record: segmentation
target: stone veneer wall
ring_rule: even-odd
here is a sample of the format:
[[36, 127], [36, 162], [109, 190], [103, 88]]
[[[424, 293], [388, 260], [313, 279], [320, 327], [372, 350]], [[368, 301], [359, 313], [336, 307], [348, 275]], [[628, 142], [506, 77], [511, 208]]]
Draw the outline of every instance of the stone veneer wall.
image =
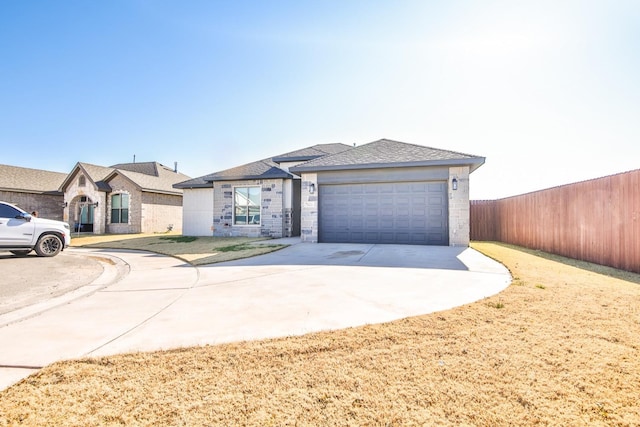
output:
[[85, 196], [94, 203], [98, 202], [98, 207], [94, 209], [94, 215], [93, 234], [103, 234], [105, 231], [105, 219], [106, 193], [98, 191], [93, 185], [87, 177], [85, 186], [79, 186], [79, 179], [81, 172], [75, 175], [68, 185], [65, 190], [64, 201], [68, 204], [64, 209], [64, 220], [69, 224], [72, 231], [74, 230], [74, 225], [78, 220], [77, 216], [78, 204], [81, 196]]
[[169, 231], [182, 232], [182, 201], [183, 199], [181, 195], [175, 195], [146, 192], [142, 192], [142, 199], [141, 229], [143, 233], [160, 233]]
[[[269, 237], [274, 238], [289, 237], [291, 226], [286, 226], [287, 220], [287, 213], [284, 206], [283, 179], [267, 180], [231, 181], [214, 183], [214, 223], [213, 236]], [[234, 187], [246, 187], [249, 186], [259, 186], [261, 190], [261, 225], [233, 225], [233, 218], [234, 202], [233, 197]]]
[[[463, 166], [461, 167], [449, 167], [449, 173], [448, 188], [449, 204], [448, 208], [449, 212], [449, 246], [469, 246], [470, 238], [470, 213], [469, 190], [469, 166]], [[452, 190], [452, 180], [457, 178], [458, 186], [457, 190]]]
[[[318, 192], [317, 173], [302, 173], [301, 194], [301, 241], [308, 243], [318, 243]], [[314, 184], [315, 190], [313, 194], [310, 193], [311, 184]]]
[[49, 219], [62, 221], [64, 217], [64, 198], [63, 194], [55, 195], [9, 191], [0, 191], [0, 200], [9, 203], [13, 204], [30, 213], [34, 211], [38, 211], [39, 217]]

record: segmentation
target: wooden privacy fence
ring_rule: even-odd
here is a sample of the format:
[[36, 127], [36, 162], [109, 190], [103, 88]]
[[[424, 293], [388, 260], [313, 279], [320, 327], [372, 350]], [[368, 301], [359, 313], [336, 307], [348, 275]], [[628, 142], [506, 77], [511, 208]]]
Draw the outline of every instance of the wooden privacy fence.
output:
[[497, 200], [471, 202], [471, 239], [498, 241], [535, 249], [640, 273], [640, 169], [624, 173]]

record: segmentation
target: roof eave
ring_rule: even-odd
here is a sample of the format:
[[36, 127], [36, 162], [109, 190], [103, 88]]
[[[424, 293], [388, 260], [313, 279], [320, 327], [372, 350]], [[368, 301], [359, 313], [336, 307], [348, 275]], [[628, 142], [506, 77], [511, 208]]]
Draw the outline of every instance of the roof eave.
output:
[[307, 161], [313, 160], [322, 157], [326, 156], [328, 154], [319, 154], [317, 155], [298, 156], [292, 157], [275, 157], [271, 159], [273, 162], [278, 163], [288, 162]]
[[213, 188], [213, 186], [212, 182], [205, 182], [207, 183], [195, 184], [184, 184], [180, 183], [176, 184], [173, 185], [173, 188], [180, 189], [185, 189], [206, 188]]
[[35, 194], [46, 195], [63, 195], [63, 193], [59, 191], [55, 190], [40, 190], [32, 189], [14, 188], [0, 187], [0, 191], [12, 192], [21, 193]]
[[274, 175], [270, 176], [260, 175], [243, 175], [233, 176], [217, 177], [213, 177], [206, 179], [206, 182], [211, 183], [215, 182], [228, 181], [235, 181], [254, 180], [277, 179], [292, 179], [294, 175], [290, 174], [283, 174], [281, 175]]
[[181, 196], [183, 195], [182, 191], [178, 192], [178, 191], [163, 190], [157, 189], [144, 188], [140, 188], [140, 192], [153, 193], [171, 195]]
[[356, 170], [369, 169], [392, 168], [416, 167], [437, 166], [470, 166], [470, 172], [473, 172], [485, 162], [485, 157], [473, 157], [475, 158], [461, 159], [433, 160], [424, 161], [404, 162], [378, 163], [360, 164], [340, 165], [318, 166], [309, 166], [301, 165], [290, 168], [290, 172], [297, 173], [330, 171], [345, 170]]

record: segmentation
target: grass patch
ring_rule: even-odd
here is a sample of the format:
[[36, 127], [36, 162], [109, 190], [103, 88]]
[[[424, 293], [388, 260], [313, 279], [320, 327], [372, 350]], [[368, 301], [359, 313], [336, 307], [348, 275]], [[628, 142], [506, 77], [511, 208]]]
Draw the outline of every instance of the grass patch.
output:
[[197, 237], [191, 236], [165, 236], [158, 238], [161, 240], [166, 241], [170, 241], [178, 243], [188, 243], [193, 242], [197, 240]]
[[497, 301], [499, 302], [489, 302], [488, 301], [487, 306], [492, 308], [501, 309], [505, 307], [504, 303], [501, 301]]
[[223, 252], [230, 252], [241, 251], [249, 249], [251, 247], [249, 244], [245, 243], [241, 243], [241, 244], [227, 246], [221, 247], [218, 248], [218, 251]]
[[135, 235], [105, 235], [76, 237], [72, 241], [72, 246], [79, 247], [137, 250], [143, 250], [176, 257], [194, 265], [202, 265], [240, 259], [265, 254], [285, 247], [288, 245], [255, 243], [267, 240], [266, 238], [220, 237], [200, 237], [176, 235], [160, 235], [139, 234]]
[[[473, 243], [474, 247], [504, 263], [523, 285], [507, 287], [498, 297], [506, 309], [487, 310], [487, 299], [446, 311], [382, 324], [287, 338], [58, 362], [0, 393], [0, 425], [280, 425], [369, 425], [374, 426], [441, 425], [507, 426], [512, 425], [640, 425], [637, 388], [640, 383], [640, 288], [637, 274], [627, 281], [628, 273], [611, 271], [606, 275], [563, 262], [494, 243]], [[540, 292], [534, 284], [542, 283], [554, 292]]]

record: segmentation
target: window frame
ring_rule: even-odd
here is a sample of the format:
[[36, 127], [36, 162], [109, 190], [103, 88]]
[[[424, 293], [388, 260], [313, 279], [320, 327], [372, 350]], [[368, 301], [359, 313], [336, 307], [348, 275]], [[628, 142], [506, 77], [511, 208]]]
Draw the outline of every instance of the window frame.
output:
[[[110, 199], [110, 224], [129, 224], [130, 218], [130, 212], [131, 198], [129, 193], [123, 192], [111, 194]], [[114, 209], [114, 198], [118, 196], [120, 197], [120, 207]], [[126, 196], [127, 205], [126, 208], [122, 206], [122, 200], [123, 196]], [[118, 221], [114, 223], [114, 217], [113, 213], [117, 210], [118, 212]], [[123, 211], [126, 211], [126, 221], [122, 221], [122, 215]]]
[[[232, 225], [240, 227], [260, 227], [262, 224], [262, 185], [238, 185], [232, 187], [233, 191], [232, 196], [233, 196], [232, 215]], [[236, 191], [239, 189], [246, 189], [248, 190], [253, 188], [258, 189], [258, 198], [259, 202], [258, 207], [258, 211], [259, 221], [256, 223], [249, 223], [249, 216], [250, 218], [249, 212], [250, 204], [248, 203], [242, 207], [246, 208], [246, 223], [237, 223], [236, 220], [237, 205], [236, 200]], [[246, 199], [250, 202], [250, 196]]]

